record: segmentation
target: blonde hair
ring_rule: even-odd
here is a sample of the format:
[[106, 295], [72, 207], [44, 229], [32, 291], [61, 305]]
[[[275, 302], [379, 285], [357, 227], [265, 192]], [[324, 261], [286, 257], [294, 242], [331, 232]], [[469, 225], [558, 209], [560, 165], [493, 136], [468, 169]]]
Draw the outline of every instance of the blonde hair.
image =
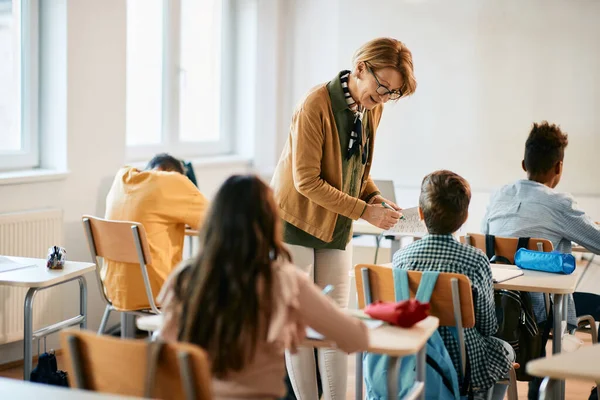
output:
[[355, 53], [353, 57], [353, 66], [355, 70], [360, 62], [368, 63], [373, 70], [377, 70], [390, 67], [399, 71], [403, 79], [402, 98], [411, 95], [416, 91], [417, 83], [413, 71], [412, 53], [402, 42], [392, 38], [376, 38], [362, 45]]

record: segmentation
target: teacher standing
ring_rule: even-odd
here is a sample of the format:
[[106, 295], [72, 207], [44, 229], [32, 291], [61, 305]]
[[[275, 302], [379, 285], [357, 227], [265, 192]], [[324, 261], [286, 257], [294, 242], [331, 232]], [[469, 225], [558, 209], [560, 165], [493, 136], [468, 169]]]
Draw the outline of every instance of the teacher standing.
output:
[[[352, 265], [352, 221], [361, 218], [382, 229], [389, 229], [396, 223], [400, 215], [398, 206], [381, 196], [370, 176], [376, 132], [383, 110], [384, 103], [411, 95], [416, 89], [411, 51], [401, 42], [391, 38], [377, 38], [365, 44], [357, 50], [353, 58], [353, 71], [340, 71], [330, 82], [314, 87], [301, 102], [294, 112], [287, 142], [275, 171], [272, 183], [284, 222], [283, 235], [296, 265], [310, 274], [319, 286], [334, 285], [331, 296], [340, 307], [347, 307], [349, 294], [349, 271]], [[347, 355], [332, 349], [319, 349], [317, 357], [325, 399], [346, 399]], [[317, 383], [315, 357], [312, 349], [300, 348], [297, 354], [286, 354], [286, 365], [297, 399], [317, 399]], [[394, 209], [382, 207], [384, 202]]]

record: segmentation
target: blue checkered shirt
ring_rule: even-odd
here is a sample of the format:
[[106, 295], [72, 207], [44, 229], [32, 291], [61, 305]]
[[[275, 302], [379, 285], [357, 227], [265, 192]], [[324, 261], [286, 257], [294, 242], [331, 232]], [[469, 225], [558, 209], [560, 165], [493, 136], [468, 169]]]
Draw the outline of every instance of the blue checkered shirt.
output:
[[[564, 253], [571, 253], [572, 242], [576, 242], [596, 254], [600, 254], [600, 231], [594, 221], [582, 211], [578, 209], [576, 201], [570, 194], [561, 193], [542, 184], [528, 180], [520, 180], [512, 184], [505, 186], [492, 195], [481, 229], [482, 233], [508, 237], [532, 237], [550, 240], [553, 244], [555, 250]], [[531, 293], [532, 301], [535, 315], [538, 322], [546, 321], [546, 313], [543, 293]], [[569, 294], [568, 301], [568, 323], [576, 326], [576, 315], [573, 297]]]
[[[502, 344], [491, 336], [497, 332], [498, 326], [495, 311], [494, 294], [491, 268], [488, 260], [484, 253], [478, 249], [458, 242], [452, 235], [426, 235], [421, 239], [398, 251], [393, 258], [393, 267], [417, 271], [434, 271], [463, 274], [470, 279], [473, 291], [476, 324], [474, 328], [465, 328], [465, 338], [467, 354], [470, 363], [471, 381], [474, 390], [482, 390], [487, 389], [506, 376], [511, 364]], [[460, 352], [457, 340], [450, 328], [440, 327], [438, 330], [453, 361], [455, 367], [460, 377]]]

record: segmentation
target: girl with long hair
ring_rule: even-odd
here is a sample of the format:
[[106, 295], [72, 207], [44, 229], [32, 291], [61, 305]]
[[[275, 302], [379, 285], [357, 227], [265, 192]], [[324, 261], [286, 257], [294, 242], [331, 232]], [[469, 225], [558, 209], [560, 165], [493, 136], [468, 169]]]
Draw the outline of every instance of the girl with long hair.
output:
[[206, 350], [212, 366], [214, 397], [221, 399], [248, 398], [276, 398], [285, 395], [285, 378], [284, 350], [295, 352], [306, 334], [305, 327], [309, 326], [335, 342], [338, 348], [347, 353], [366, 350], [368, 344], [367, 329], [362, 322], [346, 315], [302, 272], [293, 265], [290, 254], [282, 242], [282, 228], [272, 190], [256, 176], [233, 176], [226, 181], [216, 195], [200, 235], [200, 251], [196, 257], [183, 265], [172, 275], [161, 292], [165, 321], [161, 335], [165, 339], [194, 343]]

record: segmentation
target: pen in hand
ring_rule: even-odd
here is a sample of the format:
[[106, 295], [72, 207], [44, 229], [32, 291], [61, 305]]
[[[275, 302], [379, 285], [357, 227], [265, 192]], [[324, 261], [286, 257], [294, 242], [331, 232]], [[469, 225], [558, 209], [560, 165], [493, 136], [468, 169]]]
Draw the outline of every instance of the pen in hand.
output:
[[[398, 211], [396, 210], [392, 207], [386, 203], [384, 202], [382, 202], [382, 206], [385, 208], [395, 211]], [[403, 220], [405, 219], [403, 215], [401, 215], [399, 219]]]

